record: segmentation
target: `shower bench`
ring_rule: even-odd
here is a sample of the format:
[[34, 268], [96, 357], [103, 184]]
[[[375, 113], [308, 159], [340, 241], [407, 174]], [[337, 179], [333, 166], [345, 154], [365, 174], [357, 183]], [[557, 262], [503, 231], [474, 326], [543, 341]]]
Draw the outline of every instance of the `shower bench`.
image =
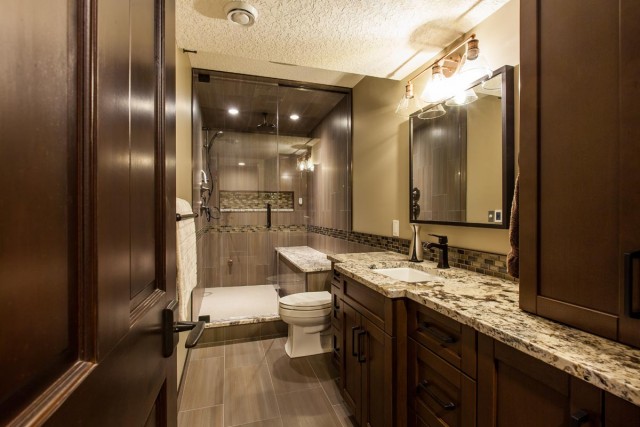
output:
[[292, 247], [277, 247], [275, 248], [278, 259], [278, 281], [280, 289], [280, 296], [301, 292], [330, 291], [330, 279], [331, 263], [327, 258], [326, 254], [310, 247], [306, 246], [294, 246]]

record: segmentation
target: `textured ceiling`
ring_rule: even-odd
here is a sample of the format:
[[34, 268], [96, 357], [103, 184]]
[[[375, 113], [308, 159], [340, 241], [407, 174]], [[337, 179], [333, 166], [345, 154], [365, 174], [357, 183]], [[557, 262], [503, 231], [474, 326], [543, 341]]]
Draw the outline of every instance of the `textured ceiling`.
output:
[[[243, 28], [226, 20], [222, 8], [228, 0], [177, 0], [177, 47], [199, 51], [189, 56], [193, 67], [353, 87], [365, 75], [385, 78], [402, 79], [431, 59], [444, 48], [505, 4], [508, 0], [250, 0], [251, 4], [258, 10], [258, 20], [252, 27]], [[296, 65], [298, 68], [272, 62]]]

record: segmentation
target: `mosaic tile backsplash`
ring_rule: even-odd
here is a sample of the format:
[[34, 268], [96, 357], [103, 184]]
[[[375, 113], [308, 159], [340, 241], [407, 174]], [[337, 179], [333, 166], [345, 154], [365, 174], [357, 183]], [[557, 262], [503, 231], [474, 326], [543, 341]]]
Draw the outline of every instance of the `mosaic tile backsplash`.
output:
[[266, 211], [266, 207], [267, 203], [271, 203], [273, 211], [294, 211], [294, 193], [290, 191], [269, 192], [265, 191], [219, 191], [220, 203], [220, 209], [222, 212], [247, 211]]
[[[516, 280], [507, 273], [506, 264], [506, 255], [497, 254], [449, 246], [449, 265], [453, 267], [460, 268], [512, 281]], [[390, 237], [357, 232], [347, 232], [347, 231], [309, 225], [306, 231], [346, 240], [378, 248], [406, 254], [409, 252], [410, 240], [397, 237]], [[438, 262], [438, 250], [425, 248], [428, 242], [423, 242], [424, 259]]]

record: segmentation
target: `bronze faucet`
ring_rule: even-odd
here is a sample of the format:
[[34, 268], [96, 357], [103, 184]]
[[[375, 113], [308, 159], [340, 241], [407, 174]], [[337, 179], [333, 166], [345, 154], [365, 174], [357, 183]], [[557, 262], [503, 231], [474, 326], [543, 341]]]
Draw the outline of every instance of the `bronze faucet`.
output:
[[440, 250], [437, 268], [446, 269], [450, 268], [448, 262], [448, 237], [444, 235], [428, 234], [438, 238], [438, 243], [428, 243], [426, 247], [427, 249], [436, 248]]

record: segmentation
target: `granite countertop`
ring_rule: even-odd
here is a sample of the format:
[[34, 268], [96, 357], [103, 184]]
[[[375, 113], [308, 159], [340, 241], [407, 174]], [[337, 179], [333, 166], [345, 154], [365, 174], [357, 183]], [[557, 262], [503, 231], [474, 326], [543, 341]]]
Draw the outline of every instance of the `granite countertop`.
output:
[[[335, 265], [336, 270], [346, 276], [356, 280], [390, 298], [406, 297], [473, 328], [480, 332], [635, 404], [640, 406], [640, 350], [593, 335], [522, 311], [518, 306], [519, 289], [517, 283], [456, 268], [442, 270], [436, 269], [436, 264], [428, 261], [418, 264], [401, 261], [375, 260], [375, 253], [371, 253], [367, 261], [358, 261], [363, 256], [355, 256], [351, 259], [342, 255], [346, 262]], [[371, 271], [372, 268], [410, 267], [441, 276], [444, 280], [437, 282], [407, 283], [392, 279]]]
[[307, 246], [295, 246], [293, 247], [276, 247], [275, 250], [284, 258], [294, 265], [302, 272], [306, 273], [327, 271], [331, 270], [331, 262], [327, 259], [327, 255], [324, 253], [316, 250]]
[[382, 252], [353, 253], [335, 254], [325, 256], [330, 260], [337, 263], [352, 262], [368, 262], [391, 261], [406, 261], [409, 256], [395, 252], [386, 251]]

